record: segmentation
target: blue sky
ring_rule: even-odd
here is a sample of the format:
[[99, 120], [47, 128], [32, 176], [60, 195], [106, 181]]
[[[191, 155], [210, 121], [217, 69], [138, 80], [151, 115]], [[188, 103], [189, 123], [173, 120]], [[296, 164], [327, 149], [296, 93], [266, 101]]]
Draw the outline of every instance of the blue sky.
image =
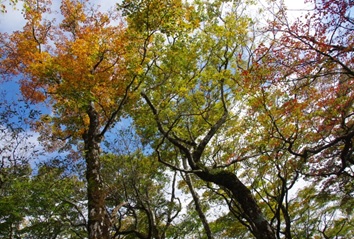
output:
[[[7, 6], [7, 14], [0, 14], [0, 32], [10, 32], [14, 30], [20, 30], [25, 23], [25, 22], [21, 14], [21, 4], [19, 3], [15, 11], [11, 6]], [[291, 11], [290, 13], [292, 17], [299, 16], [302, 9], [309, 9], [304, 4], [304, 0], [284, 0], [285, 3]], [[89, 2], [102, 6], [100, 7], [103, 11], [113, 7], [122, 0], [115, 1], [109, 0], [93, 0]], [[53, 7], [59, 9], [60, 0], [53, 0]]]
[[[7, 8], [7, 13], [0, 13], [0, 33], [11, 33], [15, 31], [21, 30], [25, 24], [25, 20], [22, 15], [21, 10], [21, 2], [18, 3], [15, 9], [7, 4], [8, 1], [5, 0], [6, 10]], [[13, 79], [13, 81], [0, 84], [0, 91], [5, 90], [9, 92], [9, 98], [16, 99], [19, 94], [19, 88], [17, 83], [18, 81], [18, 77]], [[107, 10], [115, 6], [118, 1], [93, 0], [89, 2], [102, 6], [101, 7], [102, 11]], [[53, 0], [53, 8], [58, 10], [59, 8], [60, 0]]]
[[[0, 13], [0, 33], [6, 33], [4, 32], [10, 33], [14, 31], [21, 30], [25, 24], [25, 20], [21, 13], [21, 6], [19, 3], [16, 10], [12, 7], [7, 5], [7, 13]], [[6, 100], [11, 101], [18, 101], [21, 97], [20, 91], [17, 83], [19, 78], [14, 77], [12, 82], [0, 83], [0, 91], [6, 91], [7, 93]], [[292, 16], [298, 16], [301, 11], [296, 11], [300, 9], [304, 9], [303, 0], [286, 0], [288, 7], [292, 10], [291, 13]], [[115, 6], [118, 1], [96, 0], [90, 2], [101, 6], [102, 12]], [[49, 109], [44, 107], [44, 105], [41, 106], [37, 105], [32, 105], [37, 109], [39, 109], [45, 113], [50, 112]], [[59, 10], [59, 5], [61, 1], [57, 0], [53, 0], [53, 7]], [[129, 123], [123, 121], [123, 125]]]
[[[19, 2], [15, 9], [7, 4], [6, 5], [7, 1], [5, 0], [6, 10], [7, 8], [7, 13], [4, 14], [0, 13], [0, 32], [10, 32], [18, 30], [21, 30], [25, 23], [25, 21], [21, 13], [21, 2]], [[122, 1], [102, 0], [91, 0], [90, 3], [97, 5], [99, 5], [101, 10], [105, 11], [113, 7], [115, 7], [116, 3], [120, 2]], [[53, 8], [58, 10], [60, 5], [61, 0], [53, 0]]]
[[[0, 13], [0, 33], [6, 33], [10, 34], [14, 31], [21, 31], [26, 22], [21, 13], [21, 3], [15, 9], [11, 6], [7, 6], [7, 13]], [[0, 81], [0, 92], [7, 92], [4, 98], [0, 99], [1, 102], [14, 102], [12, 105], [16, 103], [24, 105], [21, 100], [22, 97], [19, 88], [18, 82], [21, 76], [14, 76], [10, 81], [4, 82]], [[94, 0], [89, 2], [92, 4], [101, 5], [100, 10], [105, 11], [116, 6], [117, 1]], [[28, 140], [32, 142], [40, 151], [41, 147], [38, 142], [37, 138], [39, 134], [30, 130], [32, 129], [27, 125], [24, 132], [32, 135]], [[28, 113], [32, 109], [40, 110], [44, 114], [50, 114], [50, 109], [43, 104], [34, 104], [28, 109]], [[31, 164], [35, 169], [35, 165], [40, 162], [51, 157], [59, 157], [61, 154], [56, 153], [51, 155], [46, 155], [35, 160], [31, 160]], [[118, 123], [116, 128], [123, 127], [129, 125], [130, 120], [126, 119], [119, 123]], [[60, 0], [53, 0], [53, 8], [57, 10], [59, 9]], [[16, 123], [17, 119], [14, 118], [10, 120]], [[5, 122], [0, 122], [0, 126]], [[0, 113], [4, 109], [0, 109]], [[108, 139], [111, 135], [107, 135]]]

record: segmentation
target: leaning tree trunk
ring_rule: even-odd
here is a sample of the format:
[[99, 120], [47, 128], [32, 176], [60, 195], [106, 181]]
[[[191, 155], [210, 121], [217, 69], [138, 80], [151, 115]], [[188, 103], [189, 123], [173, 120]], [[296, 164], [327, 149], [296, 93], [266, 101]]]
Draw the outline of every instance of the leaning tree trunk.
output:
[[223, 82], [221, 82], [220, 94], [224, 112], [222, 116], [212, 125], [207, 133], [197, 145], [194, 141], [193, 150], [185, 145], [186, 140], [176, 137], [176, 135], [171, 136], [170, 132], [170, 128], [167, 132], [159, 118], [158, 111], [145, 93], [141, 93], [142, 96], [146, 101], [155, 117], [158, 129], [162, 135], [178, 148], [187, 161], [194, 174], [195, 174], [204, 181], [214, 183], [223, 188], [231, 192], [232, 197], [240, 205], [245, 219], [249, 224], [253, 235], [258, 239], [276, 239], [275, 233], [271, 226], [264, 216], [261, 210], [251, 192], [237, 177], [234, 173], [220, 169], [208, 169], [201, 161], [202, 156], [205, 149], [213, 137], [221, 128], [228, 118], [228, 111], [224, 99]]
[[87, 192], [88, 204], [88, 239], [110, 239], [109, 229], [110, 221], [106, 211], [105, 204], [105, 194], [103, 189], [101, 177], [100, 172], [100, 145], [102, 138], [99, 134], [99, 127], [98, 114], [91, 105], [87, 112], [89, 116], [90, 120], [89, 128], [85, 133], [83, 137], [84, 141], [84, 145], [86, 165]]
[[221, 170], [222, 171], [211, 172], [204, 170], [201, 172], [197, 172], [195, 174], [205, 181], [214, 183], [221, 187], [230, 191], [233, 197], [239, 204], [245, 217], [251, 228], [253, 235], [258, 239], [276, 239], [275, 234], [272, 228], [268, 222], [265, 218], [251, 192], [237, 177], [235, 174], [230, 172]]

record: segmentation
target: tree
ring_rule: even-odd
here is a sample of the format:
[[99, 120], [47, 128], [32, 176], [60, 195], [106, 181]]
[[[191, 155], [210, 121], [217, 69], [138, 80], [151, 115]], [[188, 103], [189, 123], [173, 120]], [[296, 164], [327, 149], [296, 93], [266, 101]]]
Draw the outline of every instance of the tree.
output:
[[30, 139], [34, 137], [28, 130], [28, 126], [26, 122], [31, 119], [37, 119], [39, 112], [33, 109], [29, 110], [29, 106], [19, 99], [16, 100], [6, 96], [6, 91], [1, 91], [0, 114], [0, 191], [0, 235], [9, 238], [14, 238], [22, 222], [25, 213], [22, 209], [24, 204], [22, 197], [25, 193], [20, 186], [28, 181], [31, 173], [30, 163], [34, 163], [30, 159], [38, 156], [38, 150], [36, 146]]
[[84, 204], [82, 200], [84, 200], [84, 182], [80, 181], [76, 176], [71, 176], [65, 175], [63, 168], [48, 164], [39, 166], [38, 171], [35, 175], [31, 175], [30, 167], [29, 166], [27, 172], [16, 178], [12, 178], [2, 190], [2, 196], [0, 200], [0, 208], [2, 219], [0, 235], [7, 238], [20, 238], [24, 237], [37, 238], [84, 238], [87, 233], [84, 212]]
[[[264, 68], [273, 73], [268, 76], [269, 86], [262, 97], [267, 113], [272, 125], [277, 132], [275, 133], [288, 147], [288, 151], [295, 156], [303, 160], [309, 166], [306, 174], [317, 176], [323, 176], [347, 174], [352, 164], [353, 112], [352, 77], [353, 79], [352, 44], [351, 37], [353, 29], [353, 21], [350, 15], [350, 9], [354, 4], [349, 1], [310, 1], [314, 6], [314, 10], [307, 13], [304, 17], [304, 22], [299, 19], [292, 24], [287, 20], [283, 9], [280, 10], [272, 26], [271, 32], [280, 36], [272, 42], [270, 47], [260, 47], [260, 56], [264, 50], [271, 53], [262, 59]], [[276, 112], [265, 103], [276, 100], [279, 107], [283, 107], [285, 110]], [[286, 132], [287, 125], [282, 122], [292, 122], [292, 135]], [[276, 67], [278, 72], [273, 74]]]
[[[73, 204], [67, 203], [82, 196], [77, 189], [79, 184], [72, 178], [64, 177], [62, 169], [41, 165], [33, 171], [32, 166], [37, 164], [39, 157], [43, 155], [41, 151], [41, 147], [36, 143], [34, 133], [30, 131], [30, 126], [28, 123], [38, 119], [40, 112], [20, 98], [11, 97], [4, 91], [2, 94], [0, 117], [1, 121], [0, 132], [1, 147], [0, 152], [1, 161], [0, 174], [0, 213], [1, 217], [0, 230], [0, 238], [21, 238], [24, 236], [29, 236], [37, 238], [56, 238], [59, 236], [69, 235], [70, 228], [70, 224], [81, 218], [75, 213], [77, 208], [73, 208]], [[86, 229], [86, 224], [82, 228]]]
[[[2, 238], [16, 238], [20, 233], [20, 228], [26, 215], [23, 209], [26, 207], [25, 203], [23, 199], [26, 197], [27, 193], [21, 185], [25, 184], [28, 182], [31, 171], [29, 166], [25, 167], [24, 165], [21, 167], [8, 167], [6, 171], [3, 169], [1, 170], [2, 184], [0, 190], [1, 199], [0, 200], [0, 220], [1, 218], [0, 229], [1, 229], [0, 236]], [[6, 175], [6, 181], [2, 178]]]
[[[297, 198], [295, 199], [291, 209], [294, 223], [293, 230], [292, 230], [294, 238], [307, 238], [311, 237], [316, 238], [351, 238], [354, 234], [352, 227], [353, 223], [353, 219], [351, 211], [353, 200], [351, 197], [342, 197], [344, 196], [330, 190], [322, 191], [318, 191], [315, 186], [310, 184], [309, 186], [303, 188], [299, 193]], [[306, 205], [299, 207], [299, 205]]]
[[[353, 22], [350, 12], [352, 1], [310, 1], [314, 8], [306, 12], [303, 18], [291, 22], [281, 1], [270, 1], [273, 7], [259, 12], [268, 22], [259, 22], [249, 11], [252, 1], [236, 1], [124, 0], [118, 7], [124, 18], [124, 25], [117, 12], [101, 13], [87, 2], [64, 0], [61, 6], [62, 19], [58, 25], [52, 18], [44, 19], [50, 12], [49, 1], [26, 1], [24, 12], [27, 24], [22, 31], [1, 35], [1, 58], [0, 73], [5, 77], [20, 76], [22, 94], [33, 103], [43, 102], [52, 107], [49, 115], [43, 115], [33, 126], [42, 133], [40, 139], [48, 151], [70, 150], [72, 159], [85, 159], [88, 208], [88, 238], [156, 238], [181, 237], [296, 238], [343, 237], [352, 235], [353, 171]], [[32, 178], [25, 167], [23, 180], [8, 186], [11, 202], [18, 201], [15, 189], [25, 185], [42, 196], [52, 212], [58, 205], [72, 213], [60, 214], [59, 218], [82, 219], [75, 203], [62, 204], [63, 195], [52, 200], [46, 190], [40, 190], [44, 180], [55, 182], [62, 176], [60, 168], [42, 167], [38, 175]], [[189, 212], [181, 216], [174, 185], [181, 179], [179, 185], [190, 190], [194, 203], [188, 206]], [[38, 214], [30, 212], [37, 219], [44, 218], [65, 236], [74, 228], [54, 219], [48, 211], [41, 209], [33, 200], [31, 206], [40, 209]], [[111, 130], [122, 116], [128, 118], [136, 138], [118, 138]], [[24, 215], [15, 209], [11, 220], [6, 221], [7, 234], [20, 223]], [[76, 175], [71, 175], [60, 188], [70, 199], [72, 192], [65, 185], [76, 182]], [[228, 208], [227, 212], [208, 217], [212, 205]], [[119, 146], [111, 150], [104, 137], [117, 139]], [[29, 233], [53, 233], [41, 226]], [[166, 175], [172, 179], [168, 191]], [[187, 227], [186, 219], [193, 221]], [[78, 236], [84, 231], [80, 228]]]
[[[285, 218], [277, 218], [278, 222], [284, 220], [285, 234], [288, 238], [295, 237], [300, 226], [296, 223], [297, 212], [291, 208], [293, 203], [288, 192], [298, 179], [304, 177], [312, 183], [312, 179], [317, 182], [318, 188], [310, 187], [307, 197], [311, 197], [310, 190], [320, 190], [314, 195], [328, 195], [327, 200], [321, 202], [321, 210], [315, 206], [303, 207], [311, 216], [307, 223], [313, 234], [317, 230], [323, 230], [321, 236], [327, 237], [325, 231], [333, 225], [337, 225], [333, 231], [341, 232], [337, 221], [340, 217], [338, 211], [346, 210], [344, 205], [340, 203], [326, 191], [330, 188], [336, 191], [337, 195], [350, 201], [352, 197], [352, 187], [350, 182], [353, 177], [353, 84], [352, 40], [353, 22], [350, 16], [350, 8], [354, 5], [347, 1], [322, 1], [309, 1], [314, 8], [306, 12], [304, 16], [292, 22], [286, 15], [286, 9], [281, 4], [277, 11], [272, 12], [274, 19], [270, 21], [267, 29], [270, 39], [269, 44], [260, 46], [254, 59], [256, 71], [249, 75], [252, 80], [259, 83], [261, 91], [255, 92], [250, 102], [254, 122], [258, 122], [257, 129], [261, 136], [257, 142], [262, 154], [268, 161], [263, 161], [264, 169], [270, 170], [269, 161], [278, 165], [273, 175], [278, 175], [280, 182], [274, 185], [284, 185], [277, 190], [283, 195], [281, 201], [276, 193], [267, 193], [268, 199], [275, 198], [268, 201], [268, 205]], [[333, 211], [332, 203], [342, 205]], [[319, 227], [316, 223], [319, 217], [323, 224]], [[269, 182], [276, 182], [269, 177], [265, 176]], [[250, 133], [249, 137], [255, 139], [254, 134]], [[305, 233], [298, 237], [306, 237]]]
[[[243, 101], [242, 91], [243, 83], [240, 74], [240, 68], [248, 63], [242, 58], [246, 55], [248, 41], [247, 30], [251, 23], [250, 19], [239, 13], [248, 5], [240, 3], [230, 4], [228, 12], [221, 11], [222, 1], [216, 1], [212, 3], [199, 2], [193, 5], [184, 5], [179, 1], [171, 2], [170, 8], [180, 9], [170, 20], [175, 25], [165, 25], [165, 21], [157, 21], [154, 13], [146, 14], [147, 18], [132, 27], [137, 25], [143, 29], [156, 26], [158, 33], [155, 34], [154, 49], [149, 49], [156, 54], [156, 59], [147, 77], [145, 90], [142, 95], [154, 121], [149, 126], [155, 124], [160, 135], [155, 145], [156, 152], [169, 149], [164, 146], [166, 140], [181, 153], [179, 157], [187, 159], [189, 168], [188, 172], [193, 173], [205, 181], [217, 184], [230, 194], [238, 204], [243, 217], [247, 221], [249, 228], [257, 238], [275, 238], [272, 228], [262, 213], [250, 190], [239, 180], [236, 174], [227, 169], [227, 145], [220, 145], [221, 141], [226, 142], [225, 137], [232, 124], [237, 124], [239, 109], [235, 106]], [[137, 10], [128, 4], [127, 9], [128, 19], [135, 20], [140, 15], [151, 9], [147, 6], [164, 4], [158, 1], [146, 1], [146, 8], [141, 7]], [[187, 171], [161, 157], [158, 159], [176, 170]], [[252, 156], [250, 152], [240, 152], [239, 158]], [[168, 10], [161, 10], [161, 17], [170, 16]], [[151, 24], [156, 22], [161, 23], [157, 26]], [[146, 116], [143, 123], [146, 125]], [[150, 137], [154, 135], [148, 135], [144, 137]]]
[[39, 165], [37, 174], [33, 176], [27, 185], [23, 185], [28, 193], [26, 200], [27, 204], [25, 209], [26, 217], [23, 223], [24, 225], [21, 231], [22, 235], [28, 235], [37, 238], [84, 238], [87, 234], [87, 227], [86, 218], [84, 215], [87, 206], [84, 202], [85, 197], [84, 182], [77, 177], [73, 172], [65, 172], [65, 168], [61, 166], [54, 159], [53, 163]]
[[[63, 20], [58, 24], [52, 19], [44, 19], [44, 13], [50, 13], [50, 1], [34, 0], [25, 2], [24, 11], [24, 16], [27, 22], [23, 30], [9, 35], [1, 35], [1, 73], [10, 77], [19, 73], [21, 77], [21, 91], [25, 97], [33, 102], [45, 102], [51, 106], [52, 114], [42, 117], [42, 121], [37, 123], [37, 130], [43, 133], [41, 140], [49, 142], [48, 146], [52, 150], [56, 150], [64, 142], [81, 148], [79, 141], [83, 142], [82, 150], [86, 163], [86, 171], [88, 206], [88, 224], [89, 238], [109, 238], [109, 232], [110, 222], [105, 207], [105, 198], [100, 171], [100, 144], [106, 132], [110, 129], [123, 113], [123, 107], [132, 96], [134, 89], [138, 84], [133, 59], [138, 59], [134, 46], [127, 37], [122, 23], [117, 12], [101, 13], [86, 1], [63, 1], [60, 9]], [[129, 66], [128, 61], [132, 70], [128, 70]]]
[[[192, 178], [188, 173], [181, 173], [183, 180], [187, 185], [190, 193], [193, 199], [193, 203], [195, 206], [195, 211], [196, 211], [201, 222], [207, 238], [212, 239], [213, 237], [208, 220], [207, 220], [203, 206], [197, 191], [195, 188]], [[185, 170], [188, 170], [188, 165], [186, 159], [184, 158], [182, 163]]]
[[[352, 177], [353, 133], [352, 49], [352, 20], [348, 12], [352, 2], [327, 1], [317, 2], [314, 14], [309, 13], [305, 23], [299, 19], [291, 26], [283, 8], [271, 16], [276, 19], [268, 23], [263, 40], [252, 29], [257, 29], [250, 18], [241, 14], [244, 5], [225, 1], [199, 2], [184, 5], [177, 1], [170, 1], [169, 9], [178, 8], [177, 14], [171, 16], [168, 10], [159, 10], [160, 15], [150, 8], [151, 5], [164, 6], [160, 1], [126, 1], [125, 10], [131, 27], [156, 32], [153, 44], [154, 62], [146, 76], [146, 84], [142, 93], [141, 112], [150, 112], [152, 122], [148, 123], [145, 116], [136, 120], [140, 126], [143, 137], [155, 139], [153, 146], [159, 157], [159, 161], [175, 170], [194, 174], [204, 181], [216, 184], [223, 190], [231, 212], [256, 238], [292, 238], [296, 224], [293, 220], [291, 190], [301, 177], [339, 175], [338, 179], [330, 176], [331, 183], [349, 182]], [[167, 150], [178, 150], [180, 162], [172, 161], [161, 153]], [[180, 165], [184, 158], [189, 163], [187, 170]], [[175, 23], [169, 26], [166, 22]], [[345, 195], [353, 194], [347, 191]]]
[[107, 194], [107, 206], [110, 212], [111, 220], [113, 225], [112, 229], [112, 238], [138, 238], [147, 239], [151, 238], [160, 239], [175, 237], [171, 232], [175, 226], [175, 221], [181, 210], [181, 203], [175, 192], [176, 188], [176, 173], [167, 172], [164, 166], [158, 163], [154, 156], [149, 154], [142, 144], [132, 127], [117, 131], [115, 139], [111, 142], [107, 142], [107, 150], [112, 153], [102, 156], [102, 172], [103, 180]]

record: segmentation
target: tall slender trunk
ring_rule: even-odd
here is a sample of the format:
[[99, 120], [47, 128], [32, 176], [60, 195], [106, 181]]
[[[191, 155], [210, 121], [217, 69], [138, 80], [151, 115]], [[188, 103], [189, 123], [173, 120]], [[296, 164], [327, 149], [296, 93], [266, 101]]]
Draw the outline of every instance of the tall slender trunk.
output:
[[98, 115], [94, 108], [90, 106], [87, 112], [89, 116], [90, 120], [90, 124], [88, 129], [83, 136], [85, 153], [86, 167], [87, 190], [88, 204], [88, 239], [109, 239], [110, 237], [109, 231], [110, 225], [110, 221], [106, 211], [105, 204], [105, 193], [103, 189], [101, 177], [100, 172], [100, 145], [102, 138], [99, 134], [99, 122]]
[[[183, 173], [183, 177], [185, 181], [186, 182], [192, 196], [195, 206], [196, 210], [201, 221], [205, 232], [208, 239], [213, 239], [212, 233], [208, 222], [206, 217], [202, 209], [200, 200], [199, 196], [195, 190], [191, 179], [189, 174], [185, 173]], [[183, 166], [187, 171], [187, 163], [185, 157], [183, 160]]]

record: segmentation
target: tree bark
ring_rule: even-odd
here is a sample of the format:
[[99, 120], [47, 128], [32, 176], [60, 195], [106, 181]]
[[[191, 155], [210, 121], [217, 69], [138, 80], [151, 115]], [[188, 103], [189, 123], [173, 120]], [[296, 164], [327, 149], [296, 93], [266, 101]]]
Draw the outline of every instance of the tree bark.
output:
[[204, 181], [214, 183], [223, 188], [231, 192], [233, 199], [238, 202], [243, 212], [243, 215], [249, 224], [253, 235], [258, 239], [274, 239], [276, 238], [274, 230], [264, 216], [251, 192], [237, 177], [234, 173], [221, 169], [208, 169], [201, 161], [202, 155], [209, 142], [227, 120], [228, 114], [226, 104], [224, 99], [223, 82], [221, 82], [220, 94], [221, 102], [223, 103], [224, 109], [223, 115], [212, 125], [207, 133], [199, 143], [191, 148], [185, 146], [185, 140], [179, 138], [175, 136], [171, 136], [170, 131], [165, 130], [162, 123], [159, 118], [158, 111], [145, 93], [141, 93], [142, 96], [146, 101], [155, 117], [158, 129], [163, 136], [169, 140], [172, 144], [178, 148], [187, 161], [194, 174], [195, 174]]
[[103, 190], [101, 177], [100, 174], [100, 145], [102, 138], [99, 134], [99, 126], [98, 115], [93, 106], [90, 106], [87, 112], [89, 116], [90, 120], [89, 128], [85, 133], [83, 139], [84, 139], [84, 143], [86, 166], [87, 191], [88, 205], [88, 239], [110, 239], [109, 227], [110, 229], [110, 221], [106, 211], [105, 204], [105, 194]]
[[[202, 209], [200, 200], [198, 195], [194, 188], [192, 181], [189, 174], [185, 173], [182, 173], [184, 179], [187, 184], [193, 199], [195, 206], [196, 210], [201, 221], [206, 234], [206, 237], [209, 239], [213, 239], [212, 233], [208, 222], [206, 217]], [[183, 166], [187, 171], [187, 164], [186, 159], [183, 159]]]
[[230, 172], [221, 170], [213, 172], [205, 171], [194, 173], [203, 180], [214, 183], [221, 187], [230, 191], [233, 197], [239, 204], [248, 223], [249, 223], [252, 230], [252, 234], [258, 239], [276, 239], [275, 234], [272, 228], [268, 222], [264, 217], [262, 212], [252, 194], [250, 190], [239, 180], [235, 174]]

